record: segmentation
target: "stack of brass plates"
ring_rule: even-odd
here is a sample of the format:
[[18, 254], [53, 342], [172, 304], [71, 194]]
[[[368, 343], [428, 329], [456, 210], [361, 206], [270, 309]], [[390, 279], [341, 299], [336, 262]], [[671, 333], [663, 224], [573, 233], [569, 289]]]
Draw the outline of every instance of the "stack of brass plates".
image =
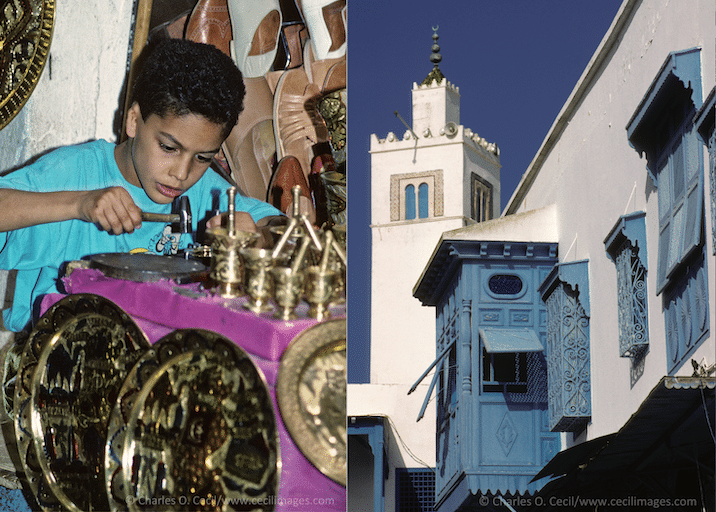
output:
[[130, 317], [111, 301], [92, 294], [78, 294], [63, 298], [45, 313], [30, 336], [22, 355], [14, 402], [18, 448], [29, 484], [40, 506], [46, 510], [68, 509], [76, 511], [108, 509], [107, 495], [104, 491], [104, 446], [110, 416], [116, 395], [130, 370], [149, 346], [149, 342]]
[[280, 461], [277, 421], [266, 381], [249, 356], [229, 339], [205, 330], [177, 330], [151, 346], [143, 333], [126, 313], [113, 303], [95, 294], [76, 294], [61, 299], [42, 316], [24, 348], [16, 386], [14, 402], [18, 448], [30, 488], [42, 510], [274, 510], [278, 489]]
[[347, 465], [346, 394], [347, 361], [346, 356], [346, 319], [337, 319], [318, 324], [304, 331], [293, 340], [282, 356], [277, 383], [277, 399], [283, 421], [297, 446], [308, 460], [325, 475], [341, 485], [346, 486], [346, 469]]

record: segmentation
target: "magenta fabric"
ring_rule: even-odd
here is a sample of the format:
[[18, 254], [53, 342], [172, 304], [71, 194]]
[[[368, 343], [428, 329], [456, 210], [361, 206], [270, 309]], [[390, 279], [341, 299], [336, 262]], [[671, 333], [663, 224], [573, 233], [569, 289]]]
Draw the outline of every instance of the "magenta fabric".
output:
[[[280, 445], [281, 467], [279, 493], [275, 499], [276, 511], [296, 512], [346, 511], [346, 489], [325, 476], [306, 459], [293, 441], [281, 419], [275, 392], [276, 381], [282, 353], [296, 336], [318, 322], [307, 316], [307, 304], [302, 304], [296, 309], [297, 319], [286, 322], [272, 318], [272, 313], [265, 313], [259, 316], [242, 308], [247, 298], [226, 299], [211, 295], [198, 284], [180, 285], [168, 280], [141, 283], [110, 278], [95, 269], [80, 269], [72, 272], [71, 276], [63, 279], [66, 291], [71, 294], [88, 293], [100, 295], [112, 301], [130, 315], [152, 343], [176, 329], [190, 328], [212, 330], [230, 339], [246, 351], [265, 375], [277, 417]], [[44, 296], [41, 306], [42, 313], [63, 297], [60, 293]], [[333, 317], [345, 317], [345, 308], [332, 308]]]

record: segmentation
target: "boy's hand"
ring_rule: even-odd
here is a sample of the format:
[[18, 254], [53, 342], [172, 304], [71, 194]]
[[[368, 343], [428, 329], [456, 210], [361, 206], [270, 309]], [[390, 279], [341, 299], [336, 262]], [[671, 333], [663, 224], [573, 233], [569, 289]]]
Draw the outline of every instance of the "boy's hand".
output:
[[92, 190], [84, 193], [79, 203], [79, 217], [83, 220], [97, 224], [104, 230], [118, 235], [125, 232], [130, 233], [141, 226], [141, 211], [136, 205], [128, 192], [123, 187], [111, 187], [106, 189]]

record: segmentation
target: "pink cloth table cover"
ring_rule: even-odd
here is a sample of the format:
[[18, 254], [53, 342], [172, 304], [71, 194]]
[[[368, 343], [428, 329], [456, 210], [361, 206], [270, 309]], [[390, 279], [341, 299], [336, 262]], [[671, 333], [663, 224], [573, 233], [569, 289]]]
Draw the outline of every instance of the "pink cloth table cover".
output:
[[[281, 418], [276, 397], [276, 383], [281, 355], [295, 337], [318, 322], [307, 316], [307, 305], [303, 304], [296, 308], [297, 319], [290, 321], [273, 319], [271, 312], [257, 315], [243, 308], [246, 298], [227, 299], [211, 295], [198, 284], [178, 285], [174, 281], [136, 282], [111, 278], [94, 269], [78, 269], [62, 281], [69, 294], [90, 293], [102, 296], [112, 301], [129, 314], [147, 336], [151, 344], [176, 329], [204, 329], [216, 332], [233, 341], [247, 352], [266, 377], [276, 414], [279, 434], [281, 466], [278, 496], [275, 497], [275, 511], [297, 512], [346, 511], [346, 489], [321, 473], [306, 459], [291, 438]], [[62, 294], [51, 294], [44, 297], [41, 304], [41, 314], [62, 298]], [[345, 316], [345, 308], [339, 307], [331, 310], [334, 317]]]

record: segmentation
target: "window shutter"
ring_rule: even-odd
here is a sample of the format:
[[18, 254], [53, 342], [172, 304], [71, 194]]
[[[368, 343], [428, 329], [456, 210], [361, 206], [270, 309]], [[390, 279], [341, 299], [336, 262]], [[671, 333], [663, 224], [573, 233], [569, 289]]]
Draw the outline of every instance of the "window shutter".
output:
[[686, 127], [681, 137], [677, 138], [671, 151], [666, 151], [660, 162], [658, 175], [660, 231], [659, 242], [659, 262], [657, 270], [657, 294], [661, 293], [675, 272], [702, 241], [703, 209], [703, 156], [692, 125]]
[[659, 255], [657, 273], [657, 295], [661, 292], [668, 283], [667, 278], [667, 269], [668, 263], [669, 245], [671, 238], [670, 228], [671, 226], [668, 221], [661, 229], [659, 237], [659, 248], [658, 253]]
[[659, 229], [659, 240], [657, 274], [657, 296], [668, 283], [667, 277], [669, 272], [669, 257], [671, 237], [672, 201], [671, 189], [672, 190], [669, 158], [665, 154], [659, 163], [657, 175], [658, 179], [658, 191]]
[[685, 135], [684, 142], [685, 156], [684, 161], [686, 168], [686, 197], [684, 201], [685, 210], [685, 221], [680, 258], [681, 262], [697, 247], [701, 244], [701, 240], [703, 216], [703, 187], [702, 182], [703, 156], [701, 148], [696, 139], [696, 133], [692, 130]]
[[681, 201], [675, 208], [671, 223], [671, 237], [669, 242], [669, 246], [667, 266], [667, 277], [671, 277], [671, 275], [676, 269], [680, 261], [682, 253], [682, 245], [685, 214], [685, 204]]

